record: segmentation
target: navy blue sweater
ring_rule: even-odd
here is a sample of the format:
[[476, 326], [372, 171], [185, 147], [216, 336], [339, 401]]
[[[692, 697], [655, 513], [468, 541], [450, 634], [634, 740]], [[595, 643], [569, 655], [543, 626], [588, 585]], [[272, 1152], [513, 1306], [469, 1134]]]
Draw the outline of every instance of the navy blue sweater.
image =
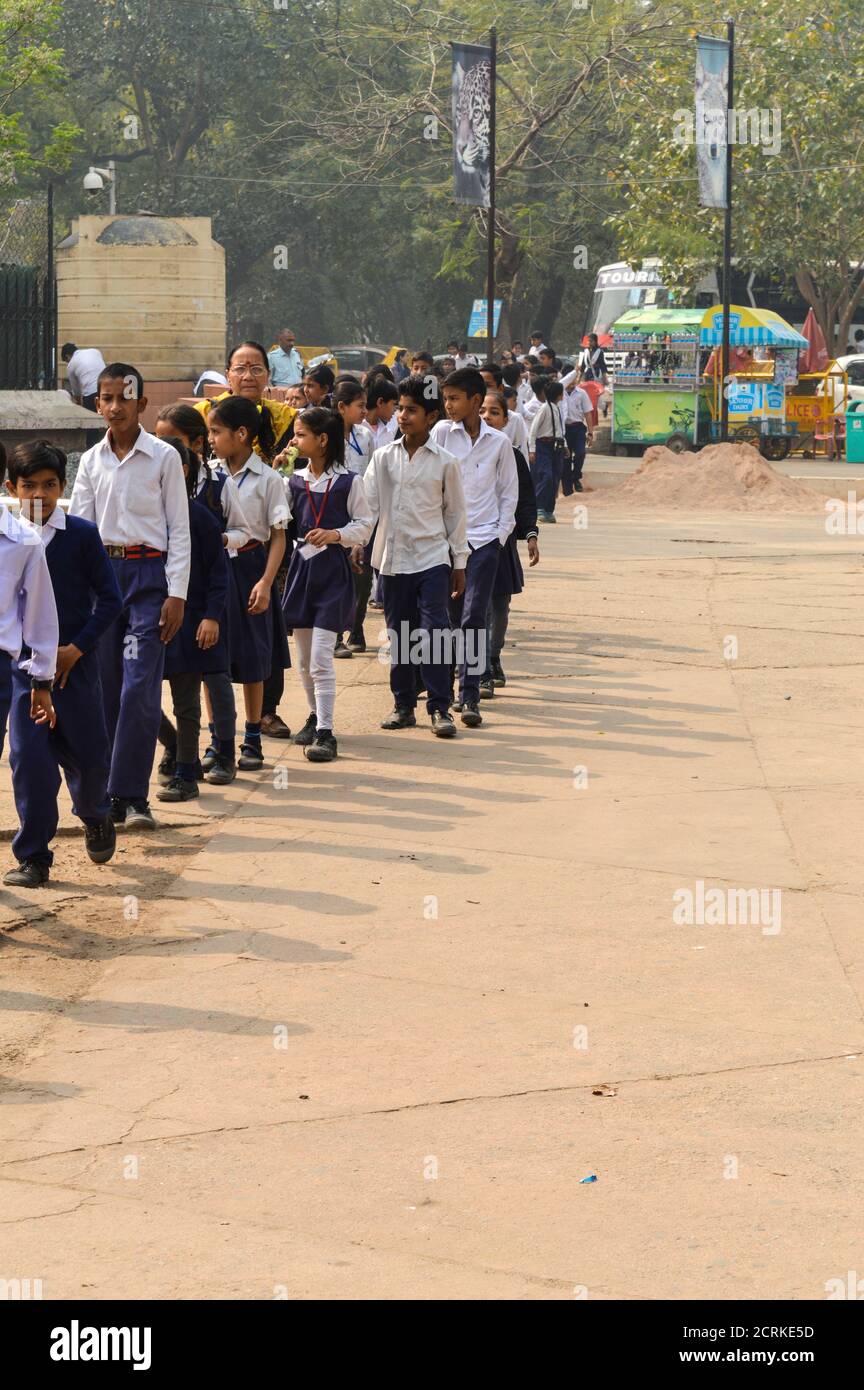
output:
[[112, 566], [102, 542], [96, 525], [82, 518], [66, 514], [65, 529], [56, 529], [45, 553], [53, 587], [59, 622], [59, 645], [73, 644], [85, 653], [93, 649], [102, 635], [122, 611], [122, 599]]

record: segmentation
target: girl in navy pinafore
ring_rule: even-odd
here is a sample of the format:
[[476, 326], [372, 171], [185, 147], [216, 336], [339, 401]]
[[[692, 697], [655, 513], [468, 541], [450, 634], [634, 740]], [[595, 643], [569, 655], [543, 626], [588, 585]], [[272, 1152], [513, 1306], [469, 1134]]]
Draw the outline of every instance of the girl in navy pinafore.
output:
[[335, 698], [335, 669], [333, 655], [338, 635], [350, 624], [354, 605], [354, 587], [348, 550], [354, 545], [365, 545], [373, 524], [361, 478], [344, 467], [344, 429], [340, 415], [317, 406], [302, 412], [295, 420], [294, 444], [309, 466], [296, 470], [288, 480], [289, 504], [297, 542], [289, 564], [283, 598], [285, 625], [293, 631], [299, 657], [298, 667], [311, 712], [303, 729], [294, 738], [311, 762], [331, 761], [338, 750], [332, 727]]

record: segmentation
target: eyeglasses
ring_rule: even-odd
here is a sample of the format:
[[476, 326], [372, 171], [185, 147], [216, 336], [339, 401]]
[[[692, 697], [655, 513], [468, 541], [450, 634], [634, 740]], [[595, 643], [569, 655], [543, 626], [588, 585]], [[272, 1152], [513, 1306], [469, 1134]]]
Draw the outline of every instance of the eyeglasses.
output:
[[256, 378], [265, 377], [268, 373], [268, 369], [260, 365], [256, 365], [241, 363], [239, 364], [234, 364], [229, 368], [229, 372], [234, 372], [239, 376], [250, 375]]

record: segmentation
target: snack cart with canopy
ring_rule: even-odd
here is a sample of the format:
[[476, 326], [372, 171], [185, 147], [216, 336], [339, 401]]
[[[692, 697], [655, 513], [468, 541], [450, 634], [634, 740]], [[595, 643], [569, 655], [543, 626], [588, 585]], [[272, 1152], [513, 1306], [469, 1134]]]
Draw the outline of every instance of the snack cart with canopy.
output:
[[613, 390], [612, 441], [616, 454], [641, 453], [647, 445], [662, 444], [678, 453], [697, 446], [700, 437], [707, 436], [710, 425], [708, 391], [701, 381], [699, 369], [699, 334], [703, 311], [696, 309], [657, 308], [628, 310], [613, 326], [613, 348], [620, 365], [616, 371]]

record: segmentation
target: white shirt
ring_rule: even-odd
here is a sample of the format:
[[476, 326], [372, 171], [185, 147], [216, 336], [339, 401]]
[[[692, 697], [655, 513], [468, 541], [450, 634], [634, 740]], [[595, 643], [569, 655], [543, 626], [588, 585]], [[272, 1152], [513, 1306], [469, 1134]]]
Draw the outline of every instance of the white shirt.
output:
[[574, 385], [572, 392], [566, 389], [571, 383], [575, 383], [579, 373], [578, 369], [574, 369], [560, 380], [565, 389], [561, 405], [565, 425], [569, 423], [585, 423], [589, 425], [593, 410], [591, 399], [585, 391], [578, 385]]
[[72, 395], [84, 397], [96, 394], [99, 374], [104, 370], [106, 364], [99, 349], [80, 348], [75, 351], [67, 364], [67, 386]]
[[515, 524], [515, 510], [518, 498], [518, 474], [512, 445], [504, 432], [493, 429], [481, 418], [479, 435], [473, 443], [463, 424], [445, 420], [438, 423], [432, 431], [432, 439], [460, 460], [467, 512], [467, 539], [473, 550], [497, 538], [501, 545], [505, 544]]
[[23, 644], [29, 645], [32, 655], [20, 665], [34, 678], [45, 680], [52, 679], [55, 673], [59, 630], [55, 600], [43, 543], [37, 529], [2, 506], [0, 510], [0, 649], [17, 661]]
[[144, 545], [167, 553], [165, 568], [169, 596], [185, 599], [188, 585], [191, 553], [188, 496], [180, 457], [172, 446], [140, 428], [137, 439], [122, 461], [117, 458], [109, 430], [97, 444], [82, 454], [69, 507], [70, 513], [95, 522], [105, 545]]
[[514, 448], [520, 450], [527, 458], [528, 446], [528, 428], [524, 419], [517, 411], [509, 411], [504, 431]]
[[398, 427], [396, 410], [388, 423], [380, 422], [374, 426], [367, 426], [372, 430], [376, 449], [385, 445], [393, 441]]
[[375, 435], [370, 427], [363, 423], [353, 426], [346, 437], [345, 452], [345, 465], [349, 470], [362, 476], [366, 471], [376, 447]]
[[[367, 501], [363, 480], [359, 475], [353, 473], [351, 487], [347, 504], [350, 520], [346, 525], [336, 528], [341, 536], [341, 544], [346, 547], [366, 544], [373, 529], [374, 521]], [[308, 466], [300, 469], [296, 469], [293, 476], [306, 482], [311, 493], [324, 493], [331, 482], [339, 473], [330, 467], [316, 479]], [[321, 518], [321, 528], [329, 529], [325, 508]]]
[[290, 518], [290, 511], [285, 483], [281, 475], [273, 470], [260, 456], [253, 452], [243, 468], [232, 474], [223, 460], [216, 460], [216, 469], [225, 474], [237, 490], [249, 538], [265, 543], [270, 539], [271, 528], [285, 529]]
[[386, 575], [416, 573], [441, 565], [451, 565], [456, 569], [464, 569], [467, 561], [466, 506], [459, 462], [431, 438], [410, 457], [402, 439], [376, 449], [363, 480], [372, 519], [378, 522], [372, 557], [372, 567]]
[[477, 366], [478, 359], [472, 354], [461, 355], [457, 354], [455, 357], [455, 370], [461, 370], [468, 366]]
[[560, 408], [557, 403], [543, 402], [532, 420], [529, 435], [529, 450], [534, 453], [537, 438], [564, 438], [564, 426]]
[[64, 531], [66, 527], [66, 514], [62, 507], [56, 504], [53, 512], [42, 525], [40, 531], [42, 542], [46, 549], [58, 531]]
[[[220, 495], [220, 502], [225, 523], [226, 549], [236, 551], [252, 539], [252, 534], [240, 501], [240, 497], [234, 479], [225, 471], [225, 482]], [[197, 489], [197, 496], [203, 491], [207, 478], [205, 473], [200, 479]], [[215, 476], [218, 472], [222, 473], [222, 468], [218, 470], [207, 465], [208, 470]]]

